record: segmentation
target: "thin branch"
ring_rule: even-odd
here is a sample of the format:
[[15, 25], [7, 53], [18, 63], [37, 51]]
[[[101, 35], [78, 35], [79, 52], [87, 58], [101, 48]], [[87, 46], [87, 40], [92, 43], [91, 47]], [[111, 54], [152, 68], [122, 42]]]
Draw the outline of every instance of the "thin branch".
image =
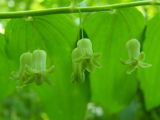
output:
[[85, 7], [67, 7], [53, 8], [41, 10], [34, 10], [24, 11], [8, 12], [4, 12], [0, 13], [0, 19], [14, 18], [18, 18], [30, 16], [37, 16], [53, 14], [57, 14], [74, 13], [79, 13], [79, 11], [84, 12], [92, 12], [105, 11], [109, 11], [114, 9], [125, 8], [138, 6], [155, 5], [160, 5], [160, 1], [136, 1], [138, 2], [122, 3], [109, 5], [101, 6]]

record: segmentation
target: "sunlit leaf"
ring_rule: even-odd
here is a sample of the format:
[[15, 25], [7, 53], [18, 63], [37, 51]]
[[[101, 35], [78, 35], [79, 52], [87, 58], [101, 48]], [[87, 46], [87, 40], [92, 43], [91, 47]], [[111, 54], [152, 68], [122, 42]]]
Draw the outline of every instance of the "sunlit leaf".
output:
[[[14, 63], [19, 64], [19, 59], [20, 55], [24, 52], [29, 52], [27, 51], [33, 52], [34, 49], [41, 49], [46, 50], [48, 55], [47, 62], [48, 66], [55, 65], [54, 71], [52, 75], [48, 77], [51, 82], [51, 85], [44, 84], [40, 86], [34, 86], [35, 91], [39, 93], [44, 108], [51, 119], [64, 120], [82, 120], [84, 116], [85, 112], [86, 104], [89, 98], [88, 94], [89, 92], [88, 84], [76, 85], [72, 84], [71, 81], [72, 66], [71, 61], [71, 54], [77, 39], [78, 28], [77, 26], [69, 15], [53, 15], [49, 16], [35, 17], [30, 17], [22, 19], [14, 19], [10, 21], [6, 28], [6, 35], [5, 35], [7, 42], [6, 47], [7, 55]], [[17, 67], [15, 70], [19, 68]]]
[[[10, 72], [11, 66], [9, 64], [9, 60], [8, 60], [6, 55], [5, 52], [5, 48], [4, 50], [5, 46], [5, 42], [4, 35], [0, 34], [0, 69], [1, 73], [0, 80], [1, 87], [0, 92], [4, 94], [1, 94], [0, 98], [0, 102], [2, 103], [3, 99], [4, 100], [6, 96], [10, 94], [15, 88], [15, 81], [11, 80], [10, 77]], [[2, 104], [0, 106], [1, 108], [2, 106]]]
[[159, 73], [160, 59], [159, 55], [160, 55], [159, 51], [160, 51], [159, 47], [160, 41], [159, 42], [160, 38], [159, 30], [160, 26], [160, 16], [159, 14], [154, 17], [154, 18], [149, 21], [147, 25], [147, 29], [145, 35], [145, 39], [143, 45], [143, 51], [145, 52], [146, 56], [146, 60], [147, 62], [152, 64], [152, 67], [147, 70], [140, 70], [139, 75], [139, 77], [141, 84], [142, 89], [144, 93], [145, 102], [146, 106], [147, 109], [151, 109], [160, 105], [160, 99], [159, 88], [160, 82]]
[[91, 81], [92, 97], [92, 101], [97, 103], [101, 105], [105, 110], [105, 112], [114, 113], [119, 111], [123, 109], [133, 98], [136, 93], [137, 85], [137, 80], [134, 73], [130, 75], [127, 75], [126, 72], [127, 68], [122, 64], [121, 65], [120, 59], [125, 59], [129, 56], [127, 54], [126, 43], [127, 41], [133, 38], [135, 38], [139, 39], [142, 32], [144, 28], [144, 19], [142, 15], [138, 10], [134, 9], [123, 9], [119, 10], [110, 12], [102, 12], [93, 14], [88, 17], [85, 22], [84, 25], [85, 30], [88, 35], [88, 37], [92, 40], [93, 46], [94, 51], [98, 52], [102, 54], [101, 60], [102, 68], [98, 70], [91, 74]]

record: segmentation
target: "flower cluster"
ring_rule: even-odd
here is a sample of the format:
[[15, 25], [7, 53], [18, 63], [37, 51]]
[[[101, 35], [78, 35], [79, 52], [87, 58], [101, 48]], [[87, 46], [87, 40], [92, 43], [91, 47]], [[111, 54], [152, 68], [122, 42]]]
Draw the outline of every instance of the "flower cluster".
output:
[[54, 66], [52, 66], [48, 69], [46, 69], [46, 59], [47, 55], [45, 51], [43, 50], [34, 50], [33, 53], [29, 52], [23, 53], [20, 57], [20, 66], [19, 71], [16, 75], [12, 76], [19, 81], [20, 86], [24, 85], [24, 86], [30, 83], [36, 82], [35, 83], [38, 85], [42, 84], [44, 81], [48, 82], [48, 80], [46, 76], [49, 73], [53, 71]]
[[95, 68], [99, 68], [100, 66], [100, 65], [98, 61], [100, 55], [96, 53], [94, 53], [92, 48], [92, 44], [90, 40], [91, 39], [84, 38], [82, 39], [77, 42], [77, 46], [72, 52], [72, 57], [73, 71], [72, 75], [73, 81], [80, 82], [86, 81], [85, 80], [85, 71], [92, 72]]

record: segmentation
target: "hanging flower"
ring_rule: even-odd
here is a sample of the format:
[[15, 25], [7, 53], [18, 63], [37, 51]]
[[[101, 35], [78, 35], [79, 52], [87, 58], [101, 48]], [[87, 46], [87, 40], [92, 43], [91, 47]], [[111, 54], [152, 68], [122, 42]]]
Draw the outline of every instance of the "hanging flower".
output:
[[33, 53], [28, 52], [24, 53], [20, 56], [20, 67], [19, 71], [14, 77], [14, 79], [18, 79], [20, 86], [26, 85], [30, 83], [34, 82], [38, 85], [42, 84], [44, 81], [49, 82], [47, 78], [48, 73], [52, 72], [54, 67], [55, 66], [52, 66], [48, 69], [46, 69], [46, 59], [47, 55], [45, 51], [43, 50], [34, 50]]
[[91, 72], [95, 69], [100, 67], [100, 65], [98, 61], [100, 55], [96, 53], [94, 53], [92, 48], [92, 44], [90, 40], [86, 38], [84, 38], [82, 39], [77, 42], [77, 46], [72, 52], [72, 57], [73, 71], [72, 75], [73, 81], [77, 81], [80, 82], [80, 81], [84, 82], [85, 80], [85, 71]]
[[133, 72], [138, 68], [147, 68], [152, 66], [153, 65], [144, 62], [145, 58], [145, 53], [142, 51], [141, 53], [140, 48], [140, 42], [136, 39], [133, 39], [129, 40], [126, 44], [126, 46], [128, 50], [128, 55], [129, 59], [125, 61], [121, 60], [122, 63], [129, 66], [128, 71], [127, 69], [127, 74], [131, 74]]

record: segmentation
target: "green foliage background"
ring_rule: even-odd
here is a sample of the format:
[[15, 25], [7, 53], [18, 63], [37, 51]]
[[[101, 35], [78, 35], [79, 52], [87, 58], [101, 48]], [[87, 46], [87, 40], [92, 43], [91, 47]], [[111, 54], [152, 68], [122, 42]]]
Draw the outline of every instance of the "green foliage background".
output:
[[[51, 15], [32, 17], [31, 19], [27, 17], [23, 18], [18, 18], [6, 20], [1, 20], [2, 30], [6, 31], [0, 34], [0, 94], [0, 119], [5, 120], [84, 120], [87, 112], [87, 104], [92, 102], [101, 107], [104, 112], [102, 117], [98, 117], [87, 119], [86, 120], [160, 120], [160, 93], [159, 95], [160, 87], [159, 67], [160, 61], [159, 52], [160, 36], [159, 32], [160, 22], [159, 10], [158, 7], [151, 6], [147, 7], [143, 7], [119, 9], [111, 11], [88, 13], [66, 14]], [[35, 50], [36, 49], [44, 49], [47, 53], [47, 66], [55, 65], [54, 71], [50, 78], [52, 85], [44, 84], [38, 86], [34, 84], [29, 85], [25, 90], [17, 91], [16, 86], [17, 86], [16, 81], [10, 78], [12, 72], [19, 70], [19, 58], [22, 53]], [[88, 37], [92, 42], [94, 51], [102, 54], [100, 61], [102, 67], [91, 73], [86, 73], [87, 78], [84, 83], [74, 84], [71, 82], [72, 66], [71, 55], [72, 51], [76, 46], [77, 41], [82, 37], [82, 28], [84, 33], [84, 37]], [[71, 0], [0, 0], [0, 9], [2, 12], [7, 11], [32, 10], [43, 9], [73, 5], [76, 6], [92, 6], [128, 2], [133, 2], [129, 0]], [[139, 69], [131, 75], [126, 74], [127, 67], [120, 63], [120, 58], [127, 59], [127, 51], [125, 46], [126, 42], [132, 38], [136, 38], [141, 42], [142, 48], [146, 55], [146, 61], [154, 66], [147, 69]], [[79, 25], [79, 19], [80, 15], [82, 21]]]

